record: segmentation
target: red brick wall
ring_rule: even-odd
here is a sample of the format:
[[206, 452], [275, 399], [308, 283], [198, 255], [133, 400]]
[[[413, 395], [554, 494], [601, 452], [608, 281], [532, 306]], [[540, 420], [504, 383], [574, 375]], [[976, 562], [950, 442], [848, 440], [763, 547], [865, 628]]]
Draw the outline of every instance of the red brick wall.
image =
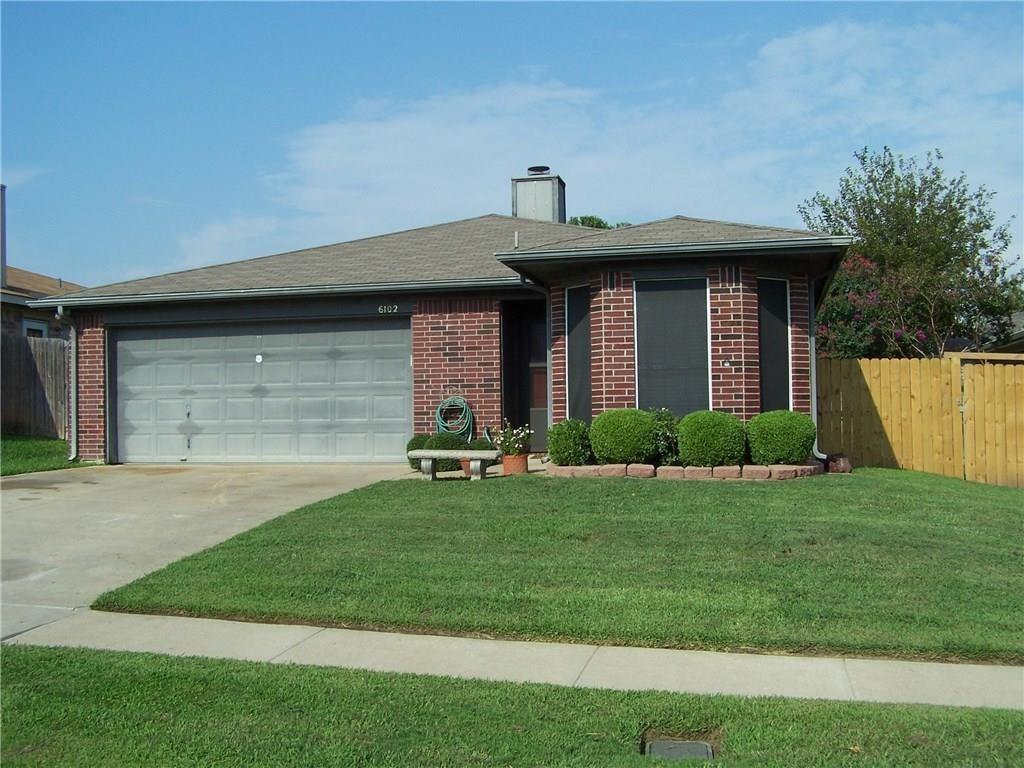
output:
[[445, 397], [456, 394], [465, 398], [474, 414], [477, 435], [486, 426], [495, 427], [501, 424], [501, 362], [500, 301], [488, 298], [438, 298], [416, 301], [412, 318], [413, 385], [413, 411], [414, 433], [435, 433], [435, 408]]
[[633, 282], [631, 272], [599, 272], [591, 278], [591, 366], [592, 412], [594, 416], [612, 408], [635, 407], [636, 403]]
[[748, 420], [760, 411], [760, 388], [758, 322], [757, 277], [755, 269], [738, 266], [721, 266], [708, 269], [710, 300], [711, 401], [712, 409], [731, 413]]
[[76, 315], [75, 321], [78, 329], [77, 358], [78, 397], [77, 401], [78, 423], [78, 455], [86, 460], [106, 460], [105, 363], [105, 334], [101, 316], [97, 314]]
[[[707, 270], [710, 296], [711, 407], [748, 419], [760, 412], [760, 378], [758, 324], [757, 265], [714, 266]], [[633, 280], [630, 272], [601, 272], [591, 275], [591, 338], [592, 360], [591, 376], [593, 412], [595, 416], [610, 408], [635, 406], [635, 370]], [[808, 283], [805, 275], [795, 274], [790, 281], [793, 409], [810, 413], [810, 393], [808, 325]], [[566, 419], [564, 289], [560, 284], [551, 287], [553, 421]]]

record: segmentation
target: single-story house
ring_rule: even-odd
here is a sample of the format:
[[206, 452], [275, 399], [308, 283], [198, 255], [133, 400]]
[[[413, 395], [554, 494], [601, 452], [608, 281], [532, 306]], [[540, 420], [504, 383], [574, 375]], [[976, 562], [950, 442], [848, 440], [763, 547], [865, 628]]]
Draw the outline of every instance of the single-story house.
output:
[[401, 461], [411, 434], [435, 432], [435, 409], [441, 400], [455, 393], [467, 399], [478, 426], [498, 426], [503, 418], [534, 427], [540, 448], [548, 425], [570, 417], [585, 419], [616, 407], [667, 407], [679, 415], [708, 407], [750, 417], [763, 410], [787, 408], [810, 413], [813, 387], [813, 313], [851, 240], [824, 233], [676, 216], [620, 229], [598, 230], [565, 224], [565, 184], [543, 165], [512, 181], [512, 216], [492, 214], [347, 242], [103, 286], [34, 303], [56, 309], [73, 323], [73, 450], [83, 458], [122, 462], [203, 461]]

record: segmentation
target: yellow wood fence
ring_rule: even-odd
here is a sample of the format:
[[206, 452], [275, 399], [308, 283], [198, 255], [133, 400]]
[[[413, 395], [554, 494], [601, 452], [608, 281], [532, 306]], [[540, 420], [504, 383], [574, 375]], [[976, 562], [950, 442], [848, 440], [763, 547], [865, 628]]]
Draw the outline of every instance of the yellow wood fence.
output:
[[1024, 488], [1024, 354], [975, 354], [961, 353], [937, 359], [819, 359], [817, 368], [818, 380], [819, 448], [828, 453], [846, 453], [855, 466], [872, 466], [911, 469], [987, 483]]

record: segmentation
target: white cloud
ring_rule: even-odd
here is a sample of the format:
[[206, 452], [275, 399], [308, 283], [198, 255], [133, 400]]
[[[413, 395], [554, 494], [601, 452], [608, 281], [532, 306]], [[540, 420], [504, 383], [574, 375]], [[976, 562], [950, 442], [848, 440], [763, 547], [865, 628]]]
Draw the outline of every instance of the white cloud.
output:
[[277, 229], [279, 222], [275, 217], [254, 217], [236, 216], [226, 221], [208, 225], [192, 233], [182, 235], [179, 239], [179, 245], [182, 256], [181, 268], [191, 268], [240, 259], [254, 254], [274, 252], [263, 244], [263, 240]]
[[[1022, 136], [1020, 53], [993, 44], [983, 31], [940, 23], [915, 27], [834, 22], [773, 39], [754, 51], [727, 88], [714, 93], [682, 83], [623, 95], [602, 93], [556, 80], [509, 82], [402, 103], [379, 101], [357, 104], [346, 117], [302, 130], [289, 144], [281, 172], [267, 179], [269, 197], [281, 212], [278, 217], [236, 217], [181, 238], [182, 252], [194, 263], [270, 253], [490, 212], [507, 213], [510, 208], [509, 178], [534, 163], [548, 163], [566, 179], [570, 214], [592, 213], [636, 222], [676, 213], [782, 225], [800, 225], [795, 206], [818, 190], [832, 193], [855, 148], [887, 144], [899, 153], [920, 155], [937, 146], [945, 152], [947, 168], [998, 192], [997, 205], [1002, 220], [1021, 210]], [[1020, 249], [1020, 221], [1015, 222], [1015, 251]]]

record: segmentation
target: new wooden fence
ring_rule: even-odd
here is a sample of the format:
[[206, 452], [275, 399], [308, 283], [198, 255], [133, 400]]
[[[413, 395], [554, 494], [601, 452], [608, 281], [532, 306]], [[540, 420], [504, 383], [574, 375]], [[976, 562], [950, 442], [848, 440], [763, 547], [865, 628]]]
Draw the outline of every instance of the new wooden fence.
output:
[[0, 338], [0, 428], [6, 434], [32, 435], [62, 438], [66, 436], [67, 378], [66, 341], [59, 339], [33, 338], [3, 334]]
[[956, 354], [937, 359], [822, 359], [818, 361], [819, 445], [824, 452], [847, 454], [854, 465], [912, 469], [993, 484], [1024, 488], [1024, 355]]

